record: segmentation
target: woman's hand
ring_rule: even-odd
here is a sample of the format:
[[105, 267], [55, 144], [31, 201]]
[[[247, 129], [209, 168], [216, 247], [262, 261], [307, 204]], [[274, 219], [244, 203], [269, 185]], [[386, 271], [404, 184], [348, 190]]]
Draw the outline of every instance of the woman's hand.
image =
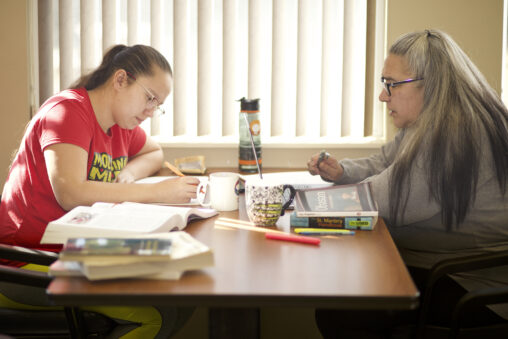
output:
[[[331, 182], [335, 182], [339, 180], [342, 176], [344, 172], [343, 168], [335, 158], [330, 156], [322, 157], [320, 152], [311, 157], [307, 164], [308, 170], [312, 175], [320, 175], [323, 180]], [[319, 159], [321, 155], [321, 161]]]
[[196, 198], [197, 188], [200, 182], [198, 178], [186, 176], [187, 177], [180, 177], [176, 178], [168, 179], [156, 184], [158, 187], [158, 193], [161, 198], [160, 202], [167, 203], [189, 203], [191, 199]]

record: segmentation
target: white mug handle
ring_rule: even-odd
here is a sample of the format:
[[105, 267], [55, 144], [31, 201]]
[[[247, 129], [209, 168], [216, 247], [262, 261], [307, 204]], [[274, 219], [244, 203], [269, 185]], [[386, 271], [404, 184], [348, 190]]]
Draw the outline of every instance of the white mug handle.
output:
[[209, 182], [200, 182], [198, 185], [196, 195], [197, 193], [197, 199], [201, 206], [209, 208], [211, 206], [210, 191], [210, 187]]

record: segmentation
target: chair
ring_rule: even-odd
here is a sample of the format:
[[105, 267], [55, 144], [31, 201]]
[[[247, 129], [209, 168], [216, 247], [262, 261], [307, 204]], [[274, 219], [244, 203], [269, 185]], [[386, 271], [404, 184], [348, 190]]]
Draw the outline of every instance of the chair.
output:
[[[0, 333], [18, 338], [83, 338], [90, 337], [99, 338], [111, 331], [116, 325], [115, 321], [101, 314], [81, 310], [76, 307], [66, 307], [62, 310], [25, 310], [0, 308]], [[44, 272], [37, 272], [10, 266], [0, 265], [0, 282], [16, 285], [16, 287], [35, 288], [47, 288], [52, 278]], [[21, 247], [0, 244], [0, 259], [4, 259], [42, 265], [49, 265], [59, 257], [56, 253], [29, 249]]]
[[487, 326], [475, 327], [465, 327], [462, 321], [463, 316], [468, 313], [481, 306], [504, 303], [508, 303], [508, 286], [492, 288], [485, 288], [468, 292], [461, 298], [455, 306], [452, 315], [452, 319], [449, 328], [432, 325], [428, 323], [429, 312], [432, 294], [435, 290], [436, 283], [446, 275], [455, 273], [464, 272], [485, 268], [490, 268], [498, 266], [508, 265], [508, 251], [485, 254], [445, 260], [436, 264], [430, 271], [423, 296], [423, 298], [419, 312], [416, 330], [416, 338], [480, 338], [484, 339], [491, 338], [508, 338], [508, 321]]

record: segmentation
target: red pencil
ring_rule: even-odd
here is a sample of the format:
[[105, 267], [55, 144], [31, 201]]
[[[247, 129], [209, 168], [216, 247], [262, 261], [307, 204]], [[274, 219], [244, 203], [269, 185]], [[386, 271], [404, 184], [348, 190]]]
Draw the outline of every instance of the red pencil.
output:
[[289, 234], [279, 233], [272, 233], [270, 232], [265, 234], [265, 238], [269, 239], [287, 241], [298, 242], [302, 243], [315, 245], [319, 245], [321, 241], [321, 239], [312, 237], [302, 236]]

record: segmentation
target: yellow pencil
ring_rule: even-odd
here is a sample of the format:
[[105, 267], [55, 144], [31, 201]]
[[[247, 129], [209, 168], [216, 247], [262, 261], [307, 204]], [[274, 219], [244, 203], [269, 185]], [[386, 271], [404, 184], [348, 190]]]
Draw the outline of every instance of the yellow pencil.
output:
[[303, 235], [354, 235], [356, 231], [344, 229], [336, 229], [314, 228], [295, 228], [294, 231], [295, 233]]
[[164, 164], [167, 167], [173, 172], [179, 176], [181, 177], [185, 176], [178, 168], [167, 161], [165, 161]]

